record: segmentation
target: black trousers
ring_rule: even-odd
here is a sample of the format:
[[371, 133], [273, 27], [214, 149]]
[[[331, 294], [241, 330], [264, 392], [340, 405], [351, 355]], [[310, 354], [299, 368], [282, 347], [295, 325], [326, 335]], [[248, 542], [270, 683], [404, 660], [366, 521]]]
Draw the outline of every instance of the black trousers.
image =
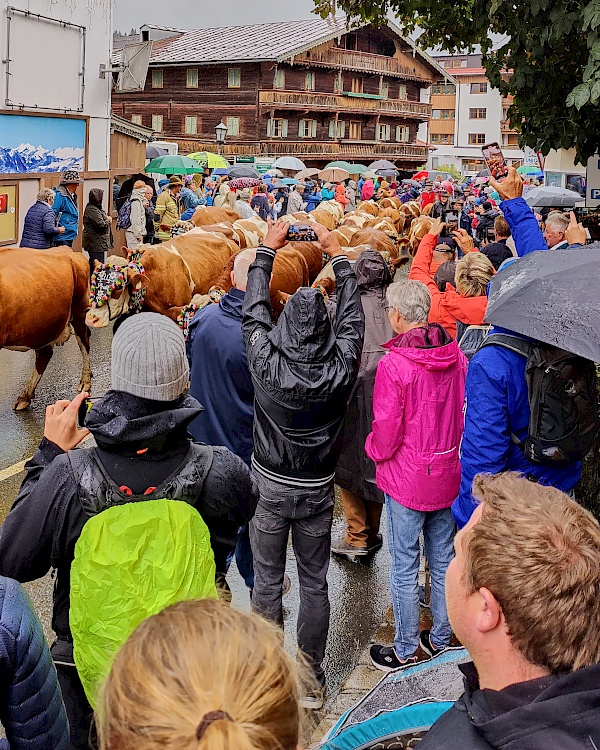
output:
[[67, 666], [57, 663], [56, 668], [68, 719], [70, 726], [71, 750], [89, 750], [97, 747], [92, 729], [93, 721], [93, 710], [87, 698], [75, 666]]

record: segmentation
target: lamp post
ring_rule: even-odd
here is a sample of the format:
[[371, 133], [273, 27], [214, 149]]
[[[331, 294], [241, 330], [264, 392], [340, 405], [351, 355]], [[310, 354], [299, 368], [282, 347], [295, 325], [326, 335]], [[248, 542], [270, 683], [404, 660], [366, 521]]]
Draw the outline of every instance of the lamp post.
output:
[[221, 121], [215, 128], [217, 147], [218, 145], [218, 154], [220, 157], [222, 148], [226, 141], [228, 127]]

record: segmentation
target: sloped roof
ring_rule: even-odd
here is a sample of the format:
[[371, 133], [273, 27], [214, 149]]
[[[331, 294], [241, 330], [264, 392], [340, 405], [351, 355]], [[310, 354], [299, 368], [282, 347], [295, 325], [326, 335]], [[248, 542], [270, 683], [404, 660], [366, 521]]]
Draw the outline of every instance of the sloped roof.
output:
[[111, 132], [116, 132], [147, 142], [151, 141], [154, 131], [150, 128], [145, 127], [134, 123], [121, 117], [111, 113]]
[[[175, 65], [179, 64], [244, 63], [266, 61], [281, 62], [353, 30], [358, 26], [350, 27], [345, 17], [338, 16], [325, 19], [315, 17], [308, 20], [292, 21], [190, 30], [166, 39], [154, 41], [150, 65], [168, 64]], [[388, 22], [388, 27], [405, 41], [428, 64], [445, 77], [451, 79], [451, 75], [409, 39], [403, 36], [400, 29], [394, 23]]]

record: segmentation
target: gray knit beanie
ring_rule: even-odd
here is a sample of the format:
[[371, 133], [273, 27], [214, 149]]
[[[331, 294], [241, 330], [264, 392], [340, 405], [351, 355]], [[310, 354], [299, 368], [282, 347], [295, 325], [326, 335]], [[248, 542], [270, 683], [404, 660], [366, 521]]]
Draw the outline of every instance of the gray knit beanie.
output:
[[173, 401], [183, 394], [189, 385], [189, 366], [187, 361], [184, 337], [179, 327], [167, 317], [156, 313], [140, 313], [128, 318], [119, 328], [112, 342], [112, 389], [123, 391], [139, 397], [157, 401]]

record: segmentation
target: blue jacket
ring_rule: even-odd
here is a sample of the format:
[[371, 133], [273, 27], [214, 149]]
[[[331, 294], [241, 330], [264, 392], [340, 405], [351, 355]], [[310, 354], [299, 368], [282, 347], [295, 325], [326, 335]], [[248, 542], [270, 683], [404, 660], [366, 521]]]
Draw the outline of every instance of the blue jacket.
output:
[[0, 741], [0, 748], [14, 750], [68, 750], [70, 746], [68, 723], [54, 664], [45, 641], [41, 625], [25, 592], [17, 582], [8, 578], [0, 577], [0, 683], [2, 687], [2, 699], [0, 703], [0, 719], [8, 739]]
[[[459, 528], [467, 523], [476, 506], [471, 493], [473, 479], [478, 473], [485, 472], [495, 474], [505, 471], [516, 471], [539, 480], [540, 484], [553, 486], [564, 491], [569, 491], [578, 483], [581, 473], [581, 461], [556, 466], [531, 463], [509, 437], [512, 431], [521, 441], [527, 436], [530, 413], [525, 371], [526, 361], [524, 356], [498, 346], [491, 345], [478, 351], [470, 362], [466, 383], [466, 403], [465, 426], [461, 449], [461, 462], [462, 470], [460, 494], [451, 508]], [[548, 248], [533, 213], [522, 197], [502, 202], [501, 208], [509, 224], [519, 256]], [[517, 336], [512, 332], [497, 328], [496, 332]]]
[[52, 246], [54, 238], [59, 234], [58, 229], [55, 225], [56, 215], [52, 207], [41, 201], [37, 201], [34, 205], [29, 208], [25, 217], [22, 236], [20, 246], [29, 248], [40, 249], [46, 249]]
[[53, 205], [53, 210], [57, 217], [61, 214], [57, 225], [65, 227], [65, 231], [61, 236], [61, 240], [71, 241], [75, 240], [78, 234], [79, 222], [79, 216], [77, 202], [77, 195], [69, 193], [65, 186], [59, 185], [55, 190], [55, 199]]
[[322, 187], [321, 192], [322, 200], [325, 201], [329, 200], [333, 200], [335, 195], [334, 190], [327, 189]]
[[316, 208], [320, 204], [321, 200], [321, 191], [317, 191], [312, 193], [305, 197], [307, 204], [306, 211], [310, 212]]
[[182, 205], [185, 210], [194, 209], [201, 205], [205, 203], [204, 199], [200, 200], [191, 189], [186, 187], [182, 187], [179, 194], [180, 200]]
[[242, 309], [245, 293], [233, 288], [218, 303], [205, 307], [194, 316], [189, 328], [187, 347], [191, 367], [190, 378], [190, 393], [204, 406], [204, 411], [190, 424], [189, 429], [195, 440], [206, 444], [226, 446], [249, 465], [253, 449], [254, 391], [247, 362], [246, 349], [242, 335]]

